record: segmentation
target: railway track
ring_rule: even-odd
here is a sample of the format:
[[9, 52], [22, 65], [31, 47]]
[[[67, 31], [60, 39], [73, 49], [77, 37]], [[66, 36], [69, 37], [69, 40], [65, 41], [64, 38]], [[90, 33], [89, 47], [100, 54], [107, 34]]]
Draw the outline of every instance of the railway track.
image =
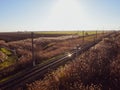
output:
[[111, 33], [98, 40], [96, 40], [96, 41], [83, 46], [82, 47], [78, 46], [78, 48], [81, 48], [77, 50], [73, 50], [67, 54], [64, 54], [59, 57], [60, 58], [54, 59], [49, 62], [43, 63], [45, 64], [38, 65], [34, 67], [29, 70], [30, 69], [27, 69], [20, 73], [14, 76], [13, 78], [9, 79], [6, 81], [0, 83], [0, 90], [14, 90], [19, 87], [22, 86], [23, 86], [27, 83], [31, 82], [39, 78], [45, 77], [44, 76], [50, 69], [54, 69], [59, 66], [64, 64], [68, 61], [73, 59], [76, 55], [76, 54], [80, 54], [87, 50], [96, 44], [100, 42], [103, 38], [108, 37], [112, 34], [114, 33]]

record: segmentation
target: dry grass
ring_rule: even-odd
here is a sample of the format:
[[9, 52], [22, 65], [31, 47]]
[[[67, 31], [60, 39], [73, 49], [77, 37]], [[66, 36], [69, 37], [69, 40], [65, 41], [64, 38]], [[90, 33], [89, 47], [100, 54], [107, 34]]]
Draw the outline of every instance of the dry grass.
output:
[[[73, 61], [68, 64], [67, 64], [63, 67], [61, 67], [49, 74], [42, 80], [35, 81], [34, 83], [27, 85], [28, 86], [28, 90], [119, 90], [120, 88], [120, 74], [120, 61], [118, 53], [119, 55], [120, 45], [119, 47], [120, 42], [109, 39], [104, 39], [104, 40], [88, 51], [80, 56], [80, 57]], [[118, 56], [115, 60], [115, 58], [118, 54]], [[120, 39], [120, 38], [116, 37], [119, 39]]]
[[[56, 40], [52, 39], [51, 41], [51, 39], [47, 39], [35, 38], [34, 41], [35, 57], [37, 63], [41, 63], [46, 60], [60, 54], [68, 51], [74, 48], [77, 44], [81, 45], [83, 44], [82, 42], [82, 38], [78, 38], [63, 40], [60, 39]], [[19, 59], [18, 60], [16, 63], [8, 68], [6, 68], [1, 71], [0, 70], [1, 74], [1, 78], [5, 77], [11, 74], [13, 74], [19, 71], [20, 70], [25, 69], [27, 67], [31, 67], [32, 65], [32, 59], [31, 48], [32, 44], [31, 43], [31, 39], [26, 39], [24, 40], [14, 41], [7, 43], [3, 41], [0, 42], [0, 45], [3, 46], [5, 45], [7, 48], [11, 48], [10, 49], [15, 51]], [[88, 43], [92, 41], [93, 41], [93, 36], [88, 36], [90, 37], [85, 37], [85, 39], [84, 43]], [[101, 35], [98, 36], [101, 37]], [[13, 69], [10, 69], [11, 68]]]

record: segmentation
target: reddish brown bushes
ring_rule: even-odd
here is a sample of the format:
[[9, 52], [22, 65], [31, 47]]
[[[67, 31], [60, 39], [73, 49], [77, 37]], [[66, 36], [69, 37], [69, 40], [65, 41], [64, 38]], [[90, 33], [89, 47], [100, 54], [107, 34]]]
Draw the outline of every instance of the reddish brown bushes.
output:
[[[57, 39], [59, 40], [55, 39], [49, 39], [45, 40], [47, 39], [36, 38], [35, 40], [34, 38], [34, 42], [35, 58], [37, 63], [40, 63], [45, 60], [53, 57], [66, 51], [68, 51], [74, 48], [77, 44], [81, 45], [82, 43], [81, 38], [75, 38], [70, 40], [70, 39], [65, 40]], [[1, 74], [4, 70], [5, 71], [7, 76], [8, 73], [14, 73], [18, 72], [18, 71], [23, 69], [27, 67], [31, 67], [32, 65], [32, 59], [31, 50], [32, 52], [31, 47], [31, 39], [26, 39], [24, 40], [16, 41], [5, 43], [7, 42], [2, 41], [2, 43], [4, 43], [8, 45], [8, 49], [9, 48], [15, 51], [19, 59], [18, 60], [14, 65], [13, 65], [9, 67], [13, 69], [10, 70], [9, 68], [6, 68], [6, 71], [5, 68], [2, 72], [1, 70]], [[93, 35], [92, 38], [86, 39], [85, 43], [87, 43], [91, 41], [93, 41]], [[46, 47], [48, 48], [45, 48]], [[3, 75], [4, 76], [5, 74]]]
[[90, 50], [83, 54], [78, 58], [72, 62], [71, 62], [63, 67], [62, 67], [55, 71], [50, 74], [44, 78], [44, 80], [37, 81], [29, 85], [28, 84], [28, 89], [31, 90], [106, 90], [110, 89], [115, 90], [119, 90], [120, 81], [119, 74], [120, 70], [119, 63], [120, 59], [115, 61], [113, 61], [119, 52], [118, 53], [119, 48], [118, 43], [115, 42], [117, 41], [112, 41], [108, 39], [107, 41], [105, 40], [101, 42]]

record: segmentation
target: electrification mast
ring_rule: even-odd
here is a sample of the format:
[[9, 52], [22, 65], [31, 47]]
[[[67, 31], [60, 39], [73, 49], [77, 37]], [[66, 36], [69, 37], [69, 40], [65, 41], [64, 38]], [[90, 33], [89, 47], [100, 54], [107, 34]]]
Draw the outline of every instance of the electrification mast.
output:
[[32, 45], [32, 54], [33, 66], [35, 66], [35, 61], [34, 48], [34, 33], [32, 31], [31, 33]]

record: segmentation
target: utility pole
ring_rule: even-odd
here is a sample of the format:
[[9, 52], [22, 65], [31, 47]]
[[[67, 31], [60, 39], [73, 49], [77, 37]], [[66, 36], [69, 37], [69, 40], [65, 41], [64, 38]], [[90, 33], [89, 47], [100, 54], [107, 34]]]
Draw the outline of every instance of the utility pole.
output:
[[82, 41], [84, 45], [84, 29], [82, 32], [83, 40]]
[[96, 32], [96, 39], [94, 40], [97, 40], [97, 29]]
[[34, 49], [34, 33], [32, 31], [31, 33], [32, 45], [32, 54], [33, 66], [35, 66], [35, 62]]

